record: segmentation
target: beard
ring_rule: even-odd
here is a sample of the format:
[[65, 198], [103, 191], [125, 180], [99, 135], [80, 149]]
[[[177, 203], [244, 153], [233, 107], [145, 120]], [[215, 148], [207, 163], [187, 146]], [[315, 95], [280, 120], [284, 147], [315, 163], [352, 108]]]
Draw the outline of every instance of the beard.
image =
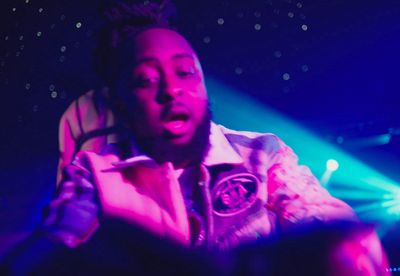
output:
[[212, 114], [210, 108], [208, 107], [202, 120], [198, 126], [197, 126], [192, 138], [186, 143], [177, 145], [171, 142], [171, 137], [166, 133], [157, 137], [143, 137], [135, 136], [135, 142], [141, 151], [152, 158], [158, 163], [171, 162], [174, 164], [175, 168], [183, 166], [199, 164], [203, 161], [210, 147], [210, 142], [209, 140]]

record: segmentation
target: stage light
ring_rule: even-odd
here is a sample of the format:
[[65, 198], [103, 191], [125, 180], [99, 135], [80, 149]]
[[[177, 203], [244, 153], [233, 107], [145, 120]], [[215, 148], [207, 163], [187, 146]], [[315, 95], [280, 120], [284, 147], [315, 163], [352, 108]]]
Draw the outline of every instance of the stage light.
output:
[[339, 163], [337, 161], [333, 159], [329, 159], [326, 163], [326, 169], [332, 172], [336, 171], [339, 167]]
[[379, 146], [385, 145], [390, 143], [392, 137], [392, 133], [385, 133], [387, 134], [383, 134], [366, 137], [355, 139], [349, 140], [345, 142], [346, 146], [354, 149]]

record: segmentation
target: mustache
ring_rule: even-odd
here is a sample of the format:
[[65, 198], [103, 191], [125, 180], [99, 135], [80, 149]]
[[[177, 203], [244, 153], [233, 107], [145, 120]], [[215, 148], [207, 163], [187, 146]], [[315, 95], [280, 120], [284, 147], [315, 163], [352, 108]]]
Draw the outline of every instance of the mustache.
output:
[[172, 116], [177, 115], [183, 115], [190, 116], [191, 114], [191, 110], [184, 104], [180, 102], [175, 102], [167, 104], [161, 111], [161, 113], [160, 115], [161, 119], [166, 119]]

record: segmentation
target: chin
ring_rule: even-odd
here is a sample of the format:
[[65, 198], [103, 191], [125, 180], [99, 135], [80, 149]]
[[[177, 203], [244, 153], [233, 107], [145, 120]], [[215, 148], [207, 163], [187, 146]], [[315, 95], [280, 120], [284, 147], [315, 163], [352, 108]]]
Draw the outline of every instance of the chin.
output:
[[192, 140], [193, 136], [193, 135], [186, 134], [186, 135], [177, 136], [167, 135], [168, 138], [166, 140], [169, 144], [177, 146], [184, 146], [190, 144]]

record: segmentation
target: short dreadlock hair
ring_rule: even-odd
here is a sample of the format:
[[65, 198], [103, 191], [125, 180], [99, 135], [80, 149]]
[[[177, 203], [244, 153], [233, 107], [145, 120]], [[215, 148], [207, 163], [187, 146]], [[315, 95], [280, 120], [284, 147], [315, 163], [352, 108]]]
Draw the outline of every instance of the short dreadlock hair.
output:
[[112, 84], [120, 72], [121, 68], [118, 62], [121, 58], [118, 53], [125, 44], [130, 42], [140, 32], [149, 28], [155, 27], [175, 29], [176, 11], [175, 7], [170, 0], [161, 0], [143, 1], [131, 0], [119, 1], [115, 0], [113, 1], [106, 1], [101, 8], [101, 12], [106, 20], [105, 26], [99, 31], [98, 36], [97, 45], [94, 54], [94, 58], [95, 68], [101, 79], [108, 85]]

